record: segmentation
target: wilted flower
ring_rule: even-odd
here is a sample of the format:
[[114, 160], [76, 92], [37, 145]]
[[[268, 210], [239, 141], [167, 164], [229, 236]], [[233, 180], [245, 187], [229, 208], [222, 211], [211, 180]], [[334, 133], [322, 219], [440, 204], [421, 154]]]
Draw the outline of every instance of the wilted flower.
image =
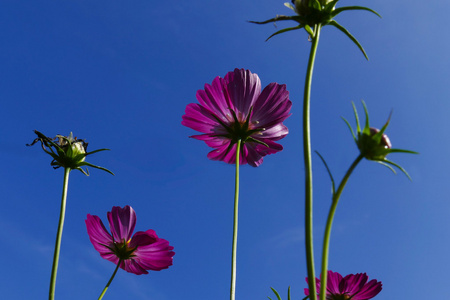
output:
[[366, 120], [364, 128], [361, 131], [358, 114], [354, 103], [352, 103], [354, 111], [357, 126], [356, 135], [349, 123], [345, 118], [343, 118], [350, 130], [359, 150], [361, 156], [369, 160], [375, 161], [389, 168], [395, 173], [395, 171], [391, 166], [398, 167], [409, 179], [410, 177], [402, 167], [386, 158], [387, 155], [391, 153], [406, 153], [417, 154], [417, 152], [400, 149], [393, 149], [389, 138], [384, 132], [389, 124], [390, 120], [390, 115], [387, 121], [381, 129], [370, 127], [369, 122], [369, 115], [365, 104], [363, 100], [363, 104]]
[[110, 149], [100, 149], [89, 152], [87, 150], [88, 143], [83, 139], [77, 139], [77, 137], [73, 137], [72, 133], [68, 136], [57, 135], [54, 139], [46, 136], [38, 131], [34, 130], [38, 137], [31, 144], [27, 144], [27, 146], [31, 146], [38, 142], [41, 142], [42, 149], [53, 158], [51, 165], [56, 169], [60, 167], [79, 170], [84, 174], [88, 176], [89, 174], [88, 170], [83, 170], [81, 166], [88, 166], [103, 170], [113, 175], [113, 173], [107, 169], [99, 166], [93, 165], [85, 161], [86, 156], [102, 151], [108, 150]]
[[167, 240], [162, 239], [157, 236], [154, 230], [140, 231], [132, 235], [136, 224], [136, 215], [133, 209], [128, 205], [123, 208], [114, 206], [111, 211], [107, 213], [111, 234], [107, 230], [99, 217], [88, 214], [85, 222], [90, 240], [94, 247], [100, 254], [100, 256], [112, 262], [117, 265], [121, 260], [120, 267], [126, 271], [139, 275], [149, 273], [145, 270], [153, 270], [158, 271], [167, 268], [172, 265], [172, 260], [175, 253]]
[[224, 161], [231, 164], [235, 163], [236, 157], [236, 144], [240, 139], [243, 144], [240, 155], [240, 164], [248, 164], [255, 167], [261, 164], [265, 155], [272, 154], [280, 151], [284, 148], [275, 142], [288, 135], [288, 128], [282, 123], [290, 114], [291, 103], [286, 86], [271, 82], [261, 93], [261, 85], [259, 77], [248, 70], [236, 69], [232, 72], [228, 72], [224, 78], [216, 77], [211, 85], [205, 84], [204, 90], [199, 90], [196, 95], [200, 104], [192, 103], [187, 105], [182, 124], [205, 134], [192, 136], [192, 138], [202, 140], [209, 146], [216, 149], [207, 154], [209, 159]]
[[359, 6], [350, 6], [335, 8], [338, 0], [330, 1], [332, 0], [291, 0], [291, 2], [284, 3], [285, 6], [294, 11], [297, 14], [293, 16], [278, 15], [274, 18], [260, 22], [251, 21], [251, 23], [262, 24], [272, 23], [273, 22], [291, 20], [296, 22], [300, 25], [293, 27], [286, 28], [278, 31], [271, 35], [267, 40], [274, 36], [285, 32], [304, 28], [312, 38], [316, 35], [313, 29], [316, 25], [320, 25], [322, 27], [328, 25], [334, 26], [346, 35], [357, 45], [367, 59], [367, 56], [364, 50], [360, 44], [350, 33], [350, 32], [337, 22], [334, 19], [338, 14], [344, 11], [355, 10], [365, 10], [373, 13], [380, 17], [382, 17], [376, 12], [370, 8]]
[[[339, 273], [328, 270], [327, 291], [326, 300], [366, 300], [371, 299], [377, 295], [382, 289], [382, 283], [374, 279], [368, 282], [368, 277], [366, 273], [350, 274], [344, 277], [342, 277]], [[316, 277], [316, 283], [317, 289], [319, 292], [321, 282]], [[309, 288], [304, 288], [305, 295], [309, 296]], [[306, 278], [306, 282], [308, 282], [308, 278]]]

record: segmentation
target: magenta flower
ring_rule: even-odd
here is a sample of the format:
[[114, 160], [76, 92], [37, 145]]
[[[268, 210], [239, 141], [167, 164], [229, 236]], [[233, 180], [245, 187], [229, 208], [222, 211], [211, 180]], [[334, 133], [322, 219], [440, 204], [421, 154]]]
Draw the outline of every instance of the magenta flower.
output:
[[132, 236], [136, 222], [136, 215], [133, 209], [128, 205], [123, 208], [114, 206], [111, 211], [107, 213], [111, 234], [107, 230], [99, 217], [88, 214], [85, 220], [89, 237], [91, 242], [96, 250], [100, 253], [100, 256], [112, 262], [117, 265], [121, 259], [120, 267], [126, 271], [137, 275], [148, 274], [147, 270], [153, 270], [158, 271], [167, 268], [172, 265], [173, 257], [175, 253], [167, 240], [162, 239], [157, 236], [154, 230], [141, 231], [137, 232]]
[[[328, 270], [327, 291], [326, 300], [367, 300], [376, 296], [382, 289], [382, 283], [374, 279], [368, 282], [368, 277], [366, 273], [350, 274], [343, 278], [339, 273]], [[316, 278], [316, 282], [317, 290], [320, 291], [320, 280]], [[309, 289], [305, 288], [305, 295], [309, 296]], [[306, 280], [308, 282], [307, 277]]]
[[261, 85], [259, 77], [248, 70], [236, 69], [226, 74], [225, 78], [216, 77], [210, 85], [205, 83], [205, 88], [197, 92], [196, 97], [200, 104], [194, 103], [188, 104], [181, 124], [204, 134], [191, 136], [193, 138], [204, 141], [207, 145], [215, 149], [207, 154], [209, 159], [223, 161], [230, 164], [234, 164], [236, 159], [236, 146], [239, 139], [242, 143], [240, 158], [240, 164], [248, 164], [255, 167], [259, 166], [263, 161], [264, 156], [281, 151], [283, 147], [276, 142], [288, 134], [288, 128], [282, 123], [290, 114], [291, 103], [286, 86], [271, 82], [261, 93]]

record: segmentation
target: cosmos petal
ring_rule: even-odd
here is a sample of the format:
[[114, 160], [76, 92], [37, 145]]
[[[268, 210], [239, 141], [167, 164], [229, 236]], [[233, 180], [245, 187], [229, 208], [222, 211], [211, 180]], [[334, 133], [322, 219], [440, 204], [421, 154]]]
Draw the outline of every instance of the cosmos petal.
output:
[[128, 205], [123, 208], [116, 206], [112, 208], [111, 212], [108, 212], [107, 217], [109, 221], [111, 233], [115, 241], [119, 242], [126, 241], [130, 240], [136, 223], [136, 216], [134, 210]]

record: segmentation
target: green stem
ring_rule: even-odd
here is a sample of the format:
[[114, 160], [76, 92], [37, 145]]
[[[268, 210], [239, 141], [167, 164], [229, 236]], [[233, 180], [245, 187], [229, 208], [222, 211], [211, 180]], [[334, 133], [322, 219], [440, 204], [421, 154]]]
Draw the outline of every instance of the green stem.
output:
[[321, 25], [317, 24], [314, 28], [315, 35], [312, 37], [312, 42], [305, 81], [303, 109], [303, 146], [304, 154], [305, 176], [305, 242], [309, 291], [310, 295], [316, 295], [315, 270], [314, 264], [313, 235], [313, 195], [312, 174], [311, 151], [310, 124], [310, 99], [312, 79], [315, 58], [320, 37]]
[[241, 140], [238, 140], [236, 150], [236, 164], [235, 187], [234, 211], [233, 235], [232, 248], [232, 254], [231, 277], [230, 300], [235, 300], [236, 280], [236, 260], [237, 244], [238, 222], [238, 211], [239, 189], [239, 174], [240, 154]]
[[52, 269], [50, 283], [49, 296], [49, 300], [54, 300], [56, 282], [57, 272], [59, 260], [59, 256], [63, 229], [65, 215], [67, 195], [69, 176], [71, 169], [66, 167], [64, 170], [64, 179], [62, 195], [59, 222], [57, 232], [54, 252]]
[[120, 259], [112, 275], [102, 292], [98, 299], [99, 300], [101, 300], [106, 292], [108, 288], [115, 276], [121, 263], [122, 263], [122, 259]]
[[320, 300], [325, 300], [326, 298], [327, 277], [328, 267], [329, 247], [332, 225], [335, 213], [340, 197], [345, 186], [351, 174], [358, 164], [364, 157], [361, 153], [355, 160], [349, 168], [341, 181], [337, 190], [334, 194], [332, 198], [332, 204], [330, 208], [326, 225], [323, 243], [322, 258], [321, 283]]

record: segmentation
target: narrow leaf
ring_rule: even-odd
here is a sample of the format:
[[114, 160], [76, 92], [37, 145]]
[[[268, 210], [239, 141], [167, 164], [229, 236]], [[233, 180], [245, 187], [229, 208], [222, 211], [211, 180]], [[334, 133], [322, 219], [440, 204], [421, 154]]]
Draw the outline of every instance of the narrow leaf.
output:
[[335, 191], [335, 182], [331, 172], [325, 160], [322, 156], [318, 151], [315, 151], [316, 153], [320, 158], [325, 166], [329, 176], [330, 176], [331, 181], [332, 185], [332, 194], [334, 197]]
[[277, 291], [272, 287], [271, 288], [272, 290], [277, 297], [278, 300], [282, 300], [281, 297]]

